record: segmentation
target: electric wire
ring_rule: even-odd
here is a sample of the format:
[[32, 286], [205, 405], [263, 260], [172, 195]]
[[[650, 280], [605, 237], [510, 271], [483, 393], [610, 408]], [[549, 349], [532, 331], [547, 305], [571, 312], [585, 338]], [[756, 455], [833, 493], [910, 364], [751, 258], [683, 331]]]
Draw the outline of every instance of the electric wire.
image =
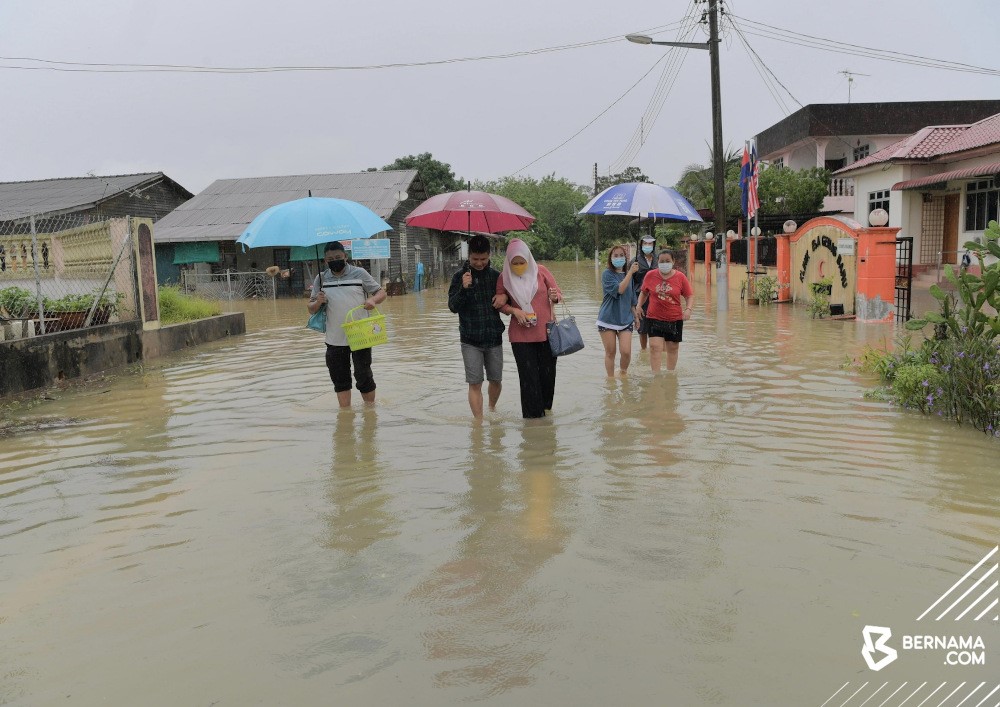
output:
[[[0, 62], [37, 62], [44, 66], [0, 65], [0, 69], [92, 73], [163, 73], [234, 74], [355, 71], [414, 68], [481, 61], [502, 60], [591, 47], [624, 41], [624, 37], [620, 34], [599, 39], [507, 53], [422, 61], [359, 65], [256, 66], [217, 66], [174, 64], [103, 63], [65, 61], [28, 57], [0, 57]], [[658, 33], [682, 25], [682, 20], [667, 24], [648, 28], [638, 31]]]
[[[766, 71], [800, 108], [804, 109], [805, 105], [794, 96], [791, 92], [756, 52], [745, 38], [741, 29], [733, 20], [733, 16], [729, 14], [728, 21], [733, 27], [737, 34], [741, 36], [747, 48], [757, 59]], [[828, 130], [830, 135], [853, 151], [854, 147], [840, 136], [838, 132], [814, 115], [811, 118]], [[819, 149], [817, 144], [817, 154]]]
[[768, 76], [765, 70], [762, 69], [762, 63], [760, 57], [754, 52], [745, 38], [735, 27], [730, 19], [729, 23], [734, 29], [734, 33], [737, 37], [742, 45], [753, 67], [760, 77], [763, 84], [774, 99], [776, 104], [786, 117], [791, 113], [791, 112], [774, 83]]
[[515, 171], [512, 175], [517, 175], [544, 158], [555, 152], [570, 142], [583, 132], [624, 98], [644, 80], [666, 57], [665, 55], [659, 58], [642, 76], [623, 93], [604, 109], [577, 131], [561, 143]]
[[865, 57], [889, 62], [975, 74], [1000, 76], [1000, 70], [948, 60], [938, 59], [891, 50], [881, 49], [827, 39], [758, 22], [730, 13], [729, 17], [738, 19], [744, 24], [742, 31], [747, 34], [785, 43], [831, 52]]
[[[609, 166], [609, 173], [620, 172], [632, 165], [635, 158], [645, 144], [645, 137], [655, 124], [674, 85], [687, 56], [687, 51], [680, 51], [681, 48], [671, 48], [664, 53], [669, 59], [662, 72], [656, 87], [635, 131], [617, 158]], [[699, 23], [696, 17], [696, 7], [694, 3], [683, 21], [685, 25], [678, 30], [676, 41], [687, 41]]]

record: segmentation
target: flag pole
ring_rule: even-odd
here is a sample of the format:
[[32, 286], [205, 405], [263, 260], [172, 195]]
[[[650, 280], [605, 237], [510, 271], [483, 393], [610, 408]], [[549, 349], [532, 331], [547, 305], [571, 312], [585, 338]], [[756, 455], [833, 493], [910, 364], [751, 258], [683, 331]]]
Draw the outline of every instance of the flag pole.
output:
[[759, 207], [758, 198], [756, 194], [757, 187], [754, 186], [756, 177], [756, 148], [755, 141], [750, 152], [751, 162], [750, 179], [752, 188], [750, 191], [754, 196], [755, 203], [754, 206], [754, 225], [752, 233], [753, 239], [754, 273], [756, 278], [758, 254], [757, 241], [760, 231], [758, 224]]

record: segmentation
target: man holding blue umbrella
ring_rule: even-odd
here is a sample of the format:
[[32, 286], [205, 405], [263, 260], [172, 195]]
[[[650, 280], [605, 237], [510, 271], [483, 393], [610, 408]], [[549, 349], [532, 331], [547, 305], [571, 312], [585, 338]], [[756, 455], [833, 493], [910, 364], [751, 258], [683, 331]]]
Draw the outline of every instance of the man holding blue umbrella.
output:
[[351, 366], [353, 361], [355, 383], [365, 402], [374, 403], [376, 386], [371, 370], [371, 347], [352, 352], [341, 324], [350, 309], [361, 306], [369, 311], [385, 299], [386, 293], [365, 269], [347, 263], [345, 248], [339, 239], [366, 239], [377, 233], [392, 230], [390, 225], [364, 205], [349, 200], [313, 197], [310, 190], [308, 197], [274, 205], [256, 216], [237, 240], [245, 248], [287, 246], [318, 246], [324, 242], [327, 269], [314, 279], [308, 310], [313, 315], [323, 306], [327, 306], [326, 327], [326, 361], [341, 407], [349, 407], [351, 403]]
[[374, 403], [376, 386], [371, 367], [373, 351], [369, 348], [352, 351], [348, 344], [345, 332], [340, 325], [350, 310], [360, 305], [369, 311], [386, 299], [386, 292], [370, 274], [362, 268], [348, 263], [344, 246], [338, 240], [328, 243], [325, 249], [326, 270], [317, 276], [313, 283], [308, 309], [311, 315], [315, 313], [325, 304], [327, 308], [326, 327], [326, 363], [341, 408], [350, 407], [352, 363], [355, 383], [365, 403]]

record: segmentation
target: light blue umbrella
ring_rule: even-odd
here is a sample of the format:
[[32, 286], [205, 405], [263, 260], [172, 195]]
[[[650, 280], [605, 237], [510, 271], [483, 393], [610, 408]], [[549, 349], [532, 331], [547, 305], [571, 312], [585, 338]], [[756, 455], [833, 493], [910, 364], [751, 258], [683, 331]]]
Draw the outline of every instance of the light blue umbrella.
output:
[[306, 246], [317, 246], [332, 241], [366, 239], [378, 233], [392, 230], [391, 226], [367, 207], [354, 201], [311, 196], [275, 205], [258, 215], [247, 227], [237, 240], [244, 248]]
[[674, 189], [651, 183], [636, 182], [613, 185], [596, 196], [578, 213], [586, 215], [625, 216], [684, 222], [699, 222], [703, 220], [691, 204]]

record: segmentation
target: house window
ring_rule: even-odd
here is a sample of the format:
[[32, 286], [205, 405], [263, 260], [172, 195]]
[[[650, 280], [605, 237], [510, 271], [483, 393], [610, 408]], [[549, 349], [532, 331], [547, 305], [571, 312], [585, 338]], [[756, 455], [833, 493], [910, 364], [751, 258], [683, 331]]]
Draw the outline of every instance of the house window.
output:
[[869, 206], [868, 211], [869, 214], [876, 209], [883, 209], [889, 214], [889, 206], [890, 190], [881, 190], [868, 193], [868, 202]]
[[780, 169], [784, 167], [784, 161], [783, 157], [781, 158], [777, 158], [771, 163], [771, 167], [776, 169]]
[[983, 231], [991, 220], [998, 220], [998, 202], [1000, 202], [1000, 187], [992, 179], [969, 183], [967, 188], [965, 216], [965, 231]]
[[856, 162], [870, 155], [870, 148], [869, 144], [865, 144], [858, 147], [854, 148], [853, 153], [853, 157], [855, 162]]

